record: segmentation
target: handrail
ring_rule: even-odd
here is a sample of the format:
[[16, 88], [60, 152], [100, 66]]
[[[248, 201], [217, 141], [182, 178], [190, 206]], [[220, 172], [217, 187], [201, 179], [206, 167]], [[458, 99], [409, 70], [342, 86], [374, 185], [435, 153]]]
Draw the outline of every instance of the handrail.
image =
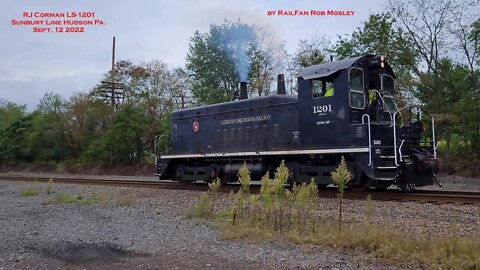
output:
[[155, 159], [155, 167], [158, 167], [158, 156], [156, 154], [145, 151], [146, 154], [152, 155]]
[[372, 152], [371, 145], [371, 133], [370, 116], [368, 114], [364, 114], [363, 116], [362, 114], [362, 124], [365, 124], [364, 118], [366, 115], [367, 119], [368, 129], [368, 133], [369, 151], [369, 162], [368, 166], [371, 166], [372, 164], [372, 155], [371, 150]]
[[437, 154], [436, 150], [439, 144], [438, 142], [438, 144], [436, 143], [435, 132], [435, 125], [433, 116], [430, 116], [432, 120], [432, 145], [434, 153], [434, 157], [435, 159], [437, 158]]
[[164, 135], [156, 135], [154, 138], [154, 153], [156, 157], [157, 155], [157, 143], [158, 137], [162, 136]]
[[[435, 124], [434, 117], [428, 113], [419, 108], [416, 109], [418, 109], [420, 113], [424, 113], [429, 117], [430, 117], [432, 124], [431, 123], [432, 131], [432, 146], [434, 154], [434, 157], [436, 160], [437, 156], [437, 151], [436, 151], [440, 143], [436, 143], [435, 128]], [[407, 108], [412, 108], [412, 106], [406, 106], [401, 109], [397, 111], [393, 114], [393, 122], [394, 134], [395, 158], [395, 162], [397, 165], [397, 161], [396, 142], [396, 127], [395, 123], [396, 119], [396, 114], [401, 112], [402, 111]], [[417, 120], [421, 120], [421, 118]]]
[[402, 140], [400, 145], [399, 147], [399, 151], [400, 161], [403, 161], [403, 155], [401, 150], [405, 141], [406, 140]]
[[[401, 113], [402, 110], [406, 108], [407, 107], [405, 107], [400, 110], [399, 109], [393, 97], [393, 96], [388, 95], [387, 97], [391, 98], [396, 110], [396, 111], [392, 113], [393, 112], [387, 111], [391, 114], [395, 114], [398, 113], [400, 114], [400, 118], [403, 126], [404, 118], [403, 120], [403, 115]], [[387, 109], [388, 111], [388, 108]]]
[[436, 149], [438, 145], [436, 145], [435, 130], [435, 126], [433, 116], [432, 118], [432, 145], [434, 153], [434, 157], [435, 159], [437, 158]]
[[[376, 93], [377, 93], [380, 98], [382, 102], [382, 104], [385, 104], [385, 102], [382, 95], [381, 95], [379, 91], [375, 89], [372, 89], [367, 91], [372, 91], [372, 90]], [[390, 121], [392, 124], [392, 113], [388, 112], [390, 117]]]
[[[399, 113], [409, 107], [410, 106], [406, 106], [401, 109], [396, 111], [393, 115], [393, 131], [394, 143], [393, 145], [394, 149], [395, 165], [398, 166], [399, 166], [398, 162], [397, 151], [397, 142], [396, 121], [396, 117], [397, 113]], [[403, 142], [402, 140], [402, 144], [403, 146]]]
[[[432, 146], [434, 154], [434, 158], [436, 159], [437, 158], [437, 154], [436, 150], [439, 144], [439, 142], [437, 145], [436, 141], [435, 130], [435, 126], [434, 117], [428, 113], [426, 111], [425, 113], [431, 118], [432, 124]], [[421, 112], [421, 109], [420, 110]]]
[[[158, 135], [154, 137], [154, 149], [155, 155], [159, 156], [160, 154], [159, 152], [158, 154], [157, 147], [157, 142], [163, 138], [168, 138], [170, 135], [170, 133], [163, 133], [165, 134]], [[168, 149], [167, 150], [168, 152]]]

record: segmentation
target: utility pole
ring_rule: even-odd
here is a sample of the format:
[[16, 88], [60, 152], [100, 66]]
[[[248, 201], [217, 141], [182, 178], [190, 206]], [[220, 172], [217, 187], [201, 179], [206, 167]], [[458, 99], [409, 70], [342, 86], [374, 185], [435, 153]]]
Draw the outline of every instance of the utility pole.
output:
[[115, 37], [113, 37], [112, 53], [111, 74], [111, 81], [102, 81], [101, 92], [100, 91], [101, 96], [108, 100], [108, 98], [113, 109], [118, 109], [119, 105], [124, 98], [125, 93], [124, 92], [124, 84], [115, 82]]
[[112, 56], [112, 60], [111, 75], [112, 79], [111, 77], [111, 106], [114, 107], [115, 107], [115, 103], [114, 94], [115, 90], [114, 86], [115, 82], [115, 37], [113, 37]]

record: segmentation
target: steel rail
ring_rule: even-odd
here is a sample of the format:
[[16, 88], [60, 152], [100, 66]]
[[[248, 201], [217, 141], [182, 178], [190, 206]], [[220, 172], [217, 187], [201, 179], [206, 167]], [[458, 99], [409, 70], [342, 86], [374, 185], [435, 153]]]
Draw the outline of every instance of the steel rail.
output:
[[[416, 190], [408, 192], [392, 189], [380, 191], [373, 190], [347, 190], [344, 194], [345, 199], [365, 200], [369, 194], [373, 200], [384, 201], [393, 201], [406, 202], [411, 201], [423, 203], [446, 204], [453, 204], [460, 205], [471, 204], [480, 205], [480, 192], [443, 191], [441, 190]], [[0, 175], [0, 180], [6, 181], [39, 182], [48, 182], [51, 178], [54, 183], [95, 185], [106, 185], [163, 189], [178, 190], [184, 190], [207, 191], [209, 187], [203, 183], [191, 183], [170, 181], [148, 180], [133, 180], [111, 179], [86, 178], [50, 177], [14, 176]], [[319, 190], [319, 197], [334, 198], [337, 196], [337, 189], [333, 187]], [[235, 191], [241, 187], [237, 184], [228, 184], [222, 186], [221, 191], [226, 192]], [[260, 185], [251, 186], [251, 191], [255, 193], [259, 193]]]
[[146, 187], [150, 188], [173, 189], [183, 189], [181, 188], [187, 184], [183, 183], [169, 181], [147, 180], [135, 180], [113, 179], [86, 178], [55, 177], [42, 177], [20, 176], [16, 176], [0, 175], [0, 180], [7, 181], [40, 182], [44, 183], [50, 181], [51, 178], [54, 183], [71, 184], [101, 185], [127, 186], [130, 187]]

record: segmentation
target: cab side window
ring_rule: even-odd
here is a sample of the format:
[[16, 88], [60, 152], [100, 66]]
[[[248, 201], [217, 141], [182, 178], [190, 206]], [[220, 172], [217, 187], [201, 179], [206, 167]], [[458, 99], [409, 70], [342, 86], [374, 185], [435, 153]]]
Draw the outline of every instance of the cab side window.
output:
[[360, 109], [364, 109], [365, 107], [365, 98], [364, 89], [363, 70], [358, 68], [351, 68], [349, 71], [349, 87], [350, 91], [349, 96], [350, 106], [351, 108]]
[[311, 82], [311, 86], [312, 98], [317, 98], [333, 96], [334, 94], [333, 81], [329, 81], [322, 78], [322, 80], [318, 79], [313, 79]]

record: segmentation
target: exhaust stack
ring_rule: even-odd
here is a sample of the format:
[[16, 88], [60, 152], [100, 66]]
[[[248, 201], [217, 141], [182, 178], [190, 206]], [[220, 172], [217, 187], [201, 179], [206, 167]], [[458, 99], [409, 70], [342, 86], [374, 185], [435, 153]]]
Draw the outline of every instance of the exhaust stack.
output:
[[277, 77], [277, 94], [281, 95], [285, 95], [286, 93], [286, 88], [284, 78], [284, 74], [278, 74]]
[[248, 98], [247, 95], [247, 82], [240, 82], [240, 98], [238, 99], [243, 100], [241, 99], [246, 99]]

